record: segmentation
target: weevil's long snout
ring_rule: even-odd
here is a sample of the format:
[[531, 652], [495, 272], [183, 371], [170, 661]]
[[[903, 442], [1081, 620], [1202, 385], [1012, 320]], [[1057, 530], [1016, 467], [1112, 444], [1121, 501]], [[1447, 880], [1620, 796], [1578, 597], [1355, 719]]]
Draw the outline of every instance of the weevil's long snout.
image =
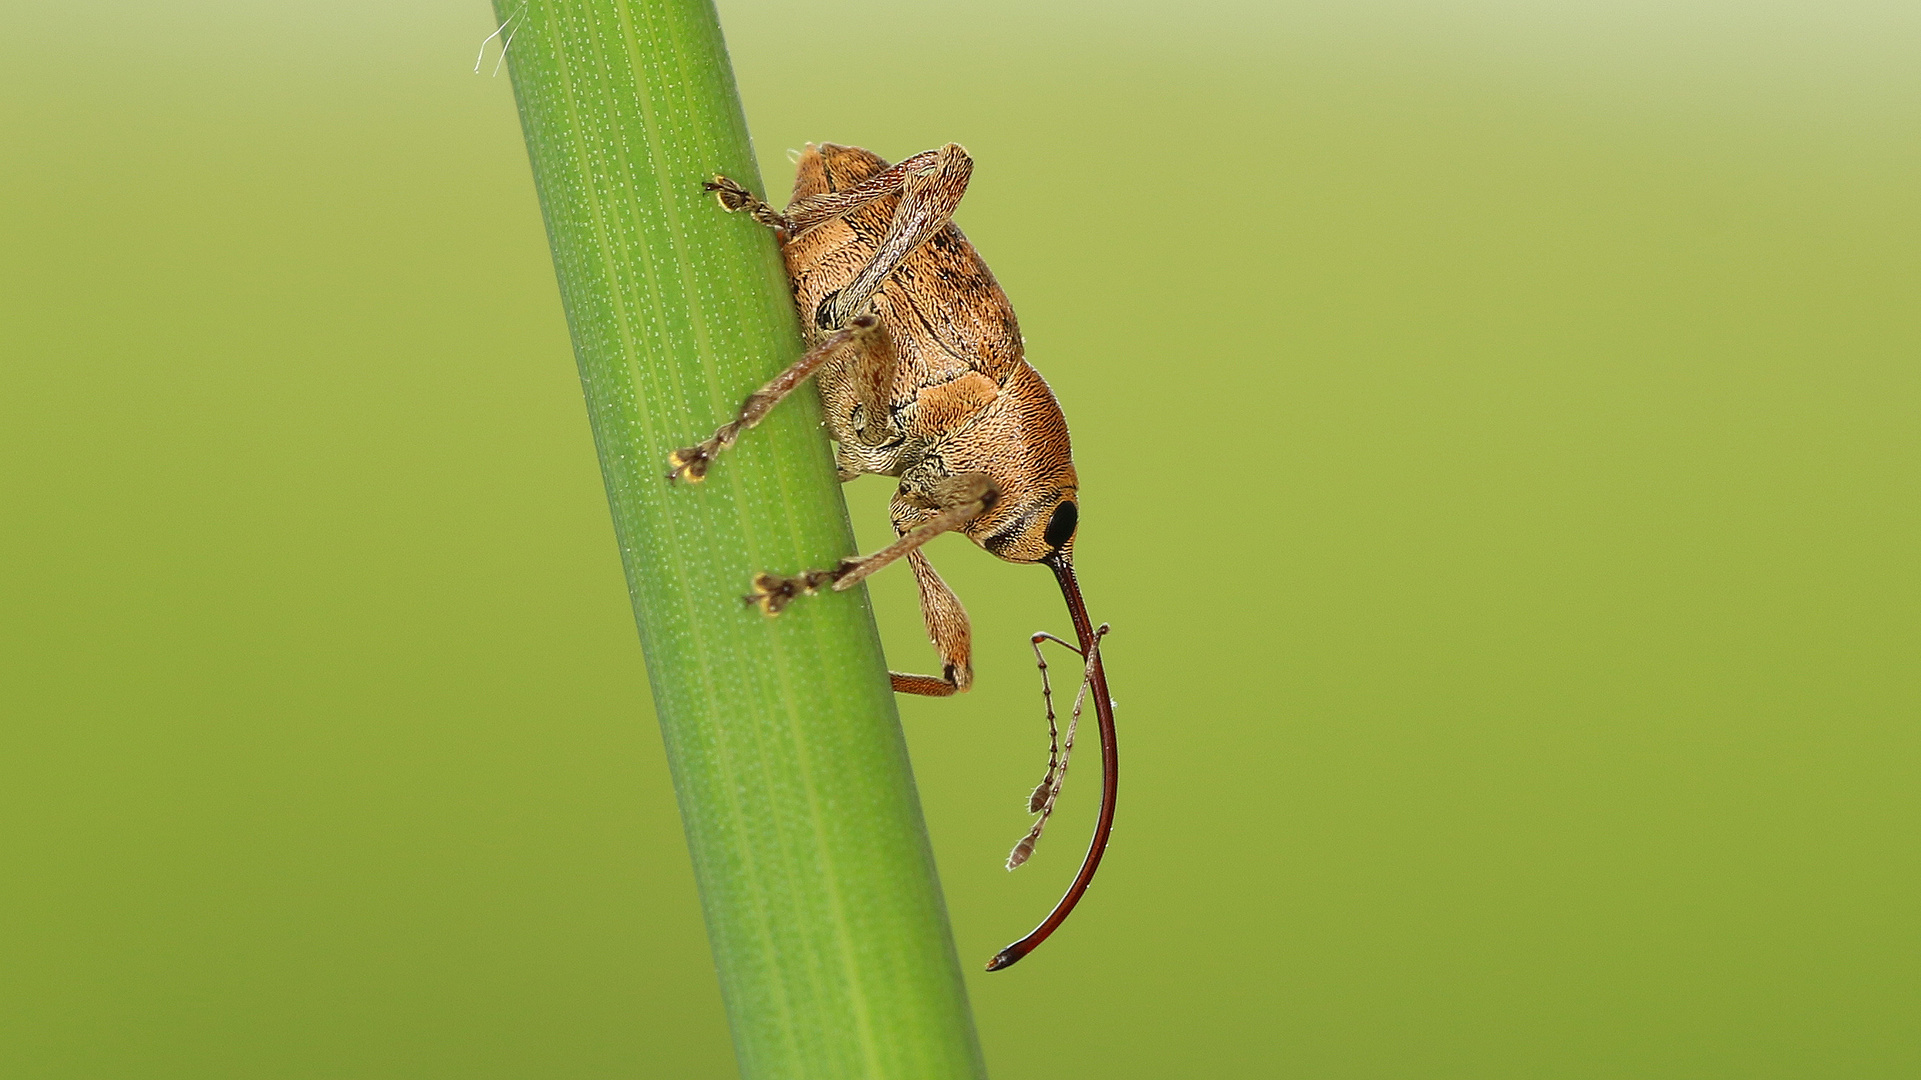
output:
[[1043, 561], [1053, 570], [1062, 591], [1083, 655], [1092, 655], [1091, 678], [1102, 760], [1103, 782], [1099, 814], [1094, 834], [1077, 876], [1045, 920], [1030, 933], [997, 953], [986, 965], [987, 971], [997, 971], [1013, 965], [1046, 940], [1066, 919], [1088, 889], [1102, 859], [1110, 837], [1115, 814], [1118, 777], [1117, 748], [1112, 702], [1097, 646], [1098, 636], [1089, 618], [1068, 553], [1063, 551]]

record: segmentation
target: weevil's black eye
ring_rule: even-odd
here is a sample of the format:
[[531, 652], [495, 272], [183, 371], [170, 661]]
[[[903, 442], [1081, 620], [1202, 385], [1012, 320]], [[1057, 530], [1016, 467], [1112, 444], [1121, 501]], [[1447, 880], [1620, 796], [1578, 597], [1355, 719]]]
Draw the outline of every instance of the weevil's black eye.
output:
[[1078, 515], [1076, 503], [1072, 501], [1063, 501], [1056, 506], [1045, 530], [1043, 538], [1045, 543], [1057, 551], [1073, 537], [1077, 525]]

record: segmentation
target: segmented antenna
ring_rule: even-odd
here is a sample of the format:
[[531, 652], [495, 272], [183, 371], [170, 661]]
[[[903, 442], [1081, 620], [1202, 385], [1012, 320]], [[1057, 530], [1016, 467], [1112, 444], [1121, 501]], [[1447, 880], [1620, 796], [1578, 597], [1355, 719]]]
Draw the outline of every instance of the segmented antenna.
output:
[[[1098, 653], [1100, 639], [1109, 629], [1104, 625], [1096, 631], [1092, 648], [1087, 652], [1048, 632], [1035, 633], [1031, 639], [1042, 681], [1050, 739], [1049, 763], [1043, 779], [1030, 796], [1029, 813], [1040, 815], [1025, 836], [1017, 843], [1008, 856], [1006, 867], [1010, 871], [1025, 863], [1030, 857], [1053, 811], [1063, 786]], [[1056, 716], [1052, 703], [1048, 667], [1040, 646], [1043, 641], [1052, 641], [1083, 657], [1084, 661], [1082, 679], [1071, 714], [1065, 740], [1060, 740]]]

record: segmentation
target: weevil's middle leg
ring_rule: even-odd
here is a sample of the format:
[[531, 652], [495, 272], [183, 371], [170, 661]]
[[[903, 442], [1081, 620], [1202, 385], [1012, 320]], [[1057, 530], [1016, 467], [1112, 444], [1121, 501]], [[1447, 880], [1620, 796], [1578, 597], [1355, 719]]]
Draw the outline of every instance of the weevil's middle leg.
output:
[[812, 595], [824, 587], [843, 592], [885, 566], [913, 552], [938, 535], [963, 527], [995, 503], [999, 491], [989, 477], [976, 473], [946, 479], [938, 484], [934, 493], [942, 507], [884, 549], [869, 556], [845, 558], [833, 569], [810, 570], [788, 578], [764, 572], [754, 577], [753, 592], [742, 599], [758, 605], [767, 615], [775, 615], [800, 595]]
[[746, 398], [735, 419], [717, 429], [713, 436], [697, 445], [676, 450], [668, 456], [668, 480], [683, 478], [691, 482], [700, 482], [720, 452], [734, 444], [742, 432], [756, 425], [783, 399], [825, 363], [843, 353], [882, 353], [886, 362], [891, 363], [893, 350], [878, 317], [867, 315], [854, 320], [845, 328], [827, 335], [793, 364]]
[[898, 456], [903, 433], [893, 413], [889, 396], [899, 362], [892, 337], [882, 325], [860, 349], [848, 349], [818, 376], [819, 393], [834, 438], [838, 479], [845, 482], [861, 474], [889, 472]]

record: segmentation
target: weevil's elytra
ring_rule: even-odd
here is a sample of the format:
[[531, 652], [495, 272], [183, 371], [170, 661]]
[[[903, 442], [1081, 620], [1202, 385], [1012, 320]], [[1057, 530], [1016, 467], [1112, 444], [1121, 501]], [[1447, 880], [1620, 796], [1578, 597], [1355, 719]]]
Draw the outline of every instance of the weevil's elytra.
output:
[[729, 212], [743, 212], [776, 232], [809, 342], [801, 359], [746, 398], [737, 416], [702, 443], [670, 453], [668, 478], [699, 482], [725, 449], [812, 375], [833, 436], [841, 480], [869, 473], [900, 478], [890, 512], [898, 540], [874, 554], [786, 577], [761, 572], [746, 600], [770, 616], [825, 587], [843, 591], [890, 563], [905, 557], [916, 578], [925, 625], [942, 662], [941, 676], [891, 673], [895, 691], [934, 696], [965, 692], [972, 684], [970, 627], [965, 610], [920, 549], [937, 534], [957, 530], [1005, 561], [1048, 565], [1067, 603], [1078, 645], [1041, 633], [1032, 644], [1053, 640], [1082, 657], [1082, 676], [1064, 741], [1060, 740], [1044, 660], [1040, 660], [1051, 742], [1048, 772], [1029, 802], [1038, 819], [1007, 860], [1010, 869], [1025, 862], [1049, 817], [1064, 779], [1082, 706], [1091, 691], [1104, 761], [1102, 800], [1094, 837], [1075, 880], [1043, 924], [990, 960], [988, 971], [1011, 966], [1054, 932], [1086, 891], [1104, 853], [1114, 818], [1118, 771], [1113, 712], [1099, 649], [1106, 628], [1091, 625], [1074, 572], [1072, 554], [1079, 518], [1077, 478], [1065, 419], [1049, 386], [1027, 362], [1013, 309], [987, 266], [951, 219], [968, 185], [973, 161], [958, 144], [927, 151], [892, 166], [864, 148], [812, 143], [799, 156], [793, 197], [785, 211], [777, 211], [725, 176], [706, 185]]

